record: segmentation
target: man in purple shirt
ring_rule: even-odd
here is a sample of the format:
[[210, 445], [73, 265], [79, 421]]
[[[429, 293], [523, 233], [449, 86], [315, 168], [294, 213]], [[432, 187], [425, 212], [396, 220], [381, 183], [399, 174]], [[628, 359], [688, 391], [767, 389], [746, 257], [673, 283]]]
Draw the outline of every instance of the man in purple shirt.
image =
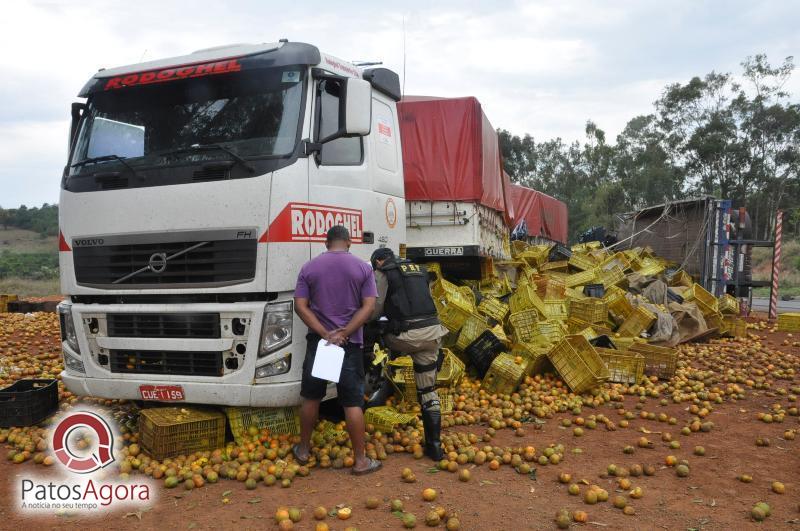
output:
[[318, 343], [322, 340], [344, 347], [345, 354], [337, 389], [338, 399], [343, 408], [354, 455], [353, 474], [360, 475], [379, 470], [381, 462], [365, 457], [365, 426], [362, 407], [364, 400], [364, 371], [362, 347], [363, 339], [362, 327], [370, 317], [375, 306], [377, 290], [371, 265], [349, 253], [350, 235], [344, 226], [334, 226], [327, 233], [326, 252], [306, 263], [300, 271], [295, 290], [295, 311], [308, 328], [306, 357], [304, 361], [300, 394], [303, 399], [300, 411], [301, 423], [301, 441], [292, 448], [298, 463], [305, 464], [310, 457], [310, 438], [318, 417], [320, 402], [325, 395], [328, 382], [311, 375]]

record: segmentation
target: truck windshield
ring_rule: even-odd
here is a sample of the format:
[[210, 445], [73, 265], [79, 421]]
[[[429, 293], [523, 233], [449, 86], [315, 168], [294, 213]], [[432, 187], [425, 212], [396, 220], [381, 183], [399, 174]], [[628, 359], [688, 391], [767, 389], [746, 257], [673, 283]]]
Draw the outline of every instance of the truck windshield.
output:
[[[303, 66], [256, 70], [111, 90], [92, 96], [80, 126], [80, 131], [71, 162], [73, 172], [93, 172], [97, 164], [120, 164], [120, 157], [128, 163], [142, 166], [170, 164], [198, 156], [195, 151], [187, 148], [197, 145], [221, 144], [241, 158], [283, 157], [292, 154], [298, 138], [305, 72]], [[223, 150], [204, 151], [203, 157], [230, 158]]]

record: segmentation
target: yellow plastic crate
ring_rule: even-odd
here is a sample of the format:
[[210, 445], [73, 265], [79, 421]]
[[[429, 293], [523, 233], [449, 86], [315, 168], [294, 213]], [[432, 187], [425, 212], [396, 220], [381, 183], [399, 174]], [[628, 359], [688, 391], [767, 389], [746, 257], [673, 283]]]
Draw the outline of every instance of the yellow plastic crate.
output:
[[495, 358], [483, 379], [481, 386], [484, 390], [490, 393], [505, 394], [512, 394], [523, 380], [525, 373], [526, 364], [517, 364], [513, 355], [506, 353], [501, 353]]
[[710, 293], [698, 284], [694, 283], [689, 289], [684, 291], [683, 295], [684, 301], [694, 301], [704, 315], [711, 314], [718, 312], [718, 300]]
[[636, 353], [625, 352], [613, 349], [597, 348], [596, 349], [600, 357], [607, 367], [609, 374], [609, 381], [617, 383], [632, 384], [636, 384], [640, 382], [644, 373], [645, 363], [645, 359], [643, 355]]
[[524, 252], [519, 255], [520, 259], [528, 263], [532, 267], [538, 267], [547, 262], [552, 245], [533, 245], [528, 247]]
[[747, 322], [742, 318], [731, 315], [725, 315], [723, 319], [723, 327], [725, 334], [734, 337], [747, 337]]
[[589, 249], [585, 243], [579, 243], [571, 246], [570, 250], [574, 253], [586, 253], [590, 250]]
[[0, 313], [4, 313], [8, 311], [8, 303], [13, 302], [18, 300], [18, 296], [13, 294], [0, 294]]
[[596, 277], [598, 282], [603, 284], [606, 289], [612, 286], [623, 284], [626, 280], [623, 270], [617, 266], [613, 266], [611, 269], [600, 271]]
[[606, 302], [609, 311], [622, 319], [624, 319], [631, 315], [633, 311], [633, 307], [626, 297], [626, 292], [622, 289], [616, 286], [612, 286], [607, 289], [603, 298]]
[[600, 264], [599, 268], [602, 270], [606, 270], [610, 269], [615, 266], [620, 268], [623, 272], [626, 270], [631, 269], [631, 265], [630, 260], [624, 252], [618, 252], [613, 255], [607, 258]]
[[388, 406], [369, 407], [365, 412], [365, 423], [370, 424], [382, 432], [391, 432], [395, 426], [404, 425], [411, 423], [417, 418], [414, 414], [398, 412], [394, 407]]
[[680, 286], [685, 287], [691, 287], [694, 283], [693, 279], [689, 274], [682, 270], [672, 275], [669, 280], [669, 286], [674, 287]]
[[547, 355], [553, 366], [564, 381], [574, 393], [579, 394], [599, 386], [609, 378], [608, 370], [594, 348], [583, 335], [568, 335], [551, 349]]
[[[413, 378], [409, 379], [403, 377], [401, 380], [394, 379], [395, 386], [399, 392], [399, 399], [403, 404], [412, 405], [419, 405], [419, 399], [415, 382]], [[447, 386], [439, 386], [437, 382], [436, 392], [439, 397], [442, 412], [450, 412], [453, 408], [455, 388]], [[404, 377], [405, 371], [399, 371]]]
[[584, 271], [567, 276], [565, 280], [565, 285], [567, 288], [571, 288], [591, 283], [596, 275], [596, 271], [593, 267]]
[[498, 298], [508, 293], [505, 287], [505, 281], [500, 279], [491, 279], [493, 280], [481, 281], [479, 288], [482, 298], [491, 297]]
[[549, 319], [565, 320], [568, 316], [568, 306], [566, 300], [562, 299], [544, 299], [545, 311], [545, 316]]
[[595, 269], [597, 265], [595, 261], [587, 255], [585, 255], [574, 252], [568, 261], [569, 265], [573, 267], [582, 271], [587, 271]]
[[796, 332], [800, 331], [800, 313], [783, 313], [778, 315], [778, 330], [790, 332]]
[[724, 314], [737, 315], [740, 313], [740, 309], [739, 300], [735, 297], [729, 294], [725, 293], [718, 300], [718, 308], [720, 312]]
[[430, 274], [432, 273], [436, 276], [437, 280], [442, 277], [441, 267], [440, 263], [436, 262], [427, 262], [425, 265], [428, 273]]
[[587, 327], [591, 327], [592, 323], [589, 322], [574, 316], [570, 316], [564, 323], [567, 329], [569, 334], [576, 334]]
[[475, 294], [473, 290], [470, 286], [459, 286], [458, 291], [464, 298], [464, 300], [468, 301], [472, 308], [476, 308], [476, 298]]
[[484, 332], [489, 329], [488, 323], [484, 317], [476, 314], [471, 314], [465, 321], [463, 326], [460, 331], [456, 344], [456, 347], [463, 351], [476, 339]]
[[521, 240], [515, 240], [511, 242], [511, 254], [513, 259], [518, 259], [521, 254], [528, 249], [529, 245], [525, 242]]
[[[465, 363], [460, 359], [448, 348], [443, 348], [444, 357], [441, 369], [437, 372], [435, 385], [438, 387], [456, 387], [465, 373]], [[389, 362], [390, 366], [396, 369], [395, 375], [402, 372], [402, 381], [411, 394], [416, 395], [416, 387], [413, 366], [413, 359], [409, 356], [401, 356]], [[396, 382], [399, 382], [400, 378], [396, 378]]]
[[597, 298], [584, 298], [586, 299], [571, 301], [569, 309], [569, 316], [577, 318], [590, 323], [604, 322], [608, 317], [608, 305], [605, 300]]
[[532, 308], [537, 310], [540, 315], [545, 315], [545, 310], [544, 303], [536, 292], [535, 288], [528, 283], [520, 283], [517, 288], [516, 292], [509, 298], [509, 306], [512, 313]]
[[677, 366], [677, 361], [678, 355], [677, 350], [670, 348], [657, 346], [639, 342], [633, 342], [628, 349], [628, 351], [638, 353], [644, 356], [645, 360], [645, 374], [655, 376], [661, 379], [668, 379], [674, 376]]
[[535, 325], [535, 332], [533, 338], [533, 344], [546, 345], [558, 342], [567, 334], [567, 330], [564, 324], [560, 320], [548, 319], [550, 320], [540, 321]]
[[587, 294], [586, 296], [581, 289], [571, 288], [569, 287], [565, 289], [565, 296], [569, 303], [570, 302], [576, 300], [581, 300], [587, 298]]
[[590, 341], [601, 335], [592, 327], [590, 326], [576, 332], [576, 333], [585, 337]]
[[539, 268], [543, 271], [552, 271], [567, 272], [569, 264], [568, 260], [560, 260], [562, 261], [549, 262], [543, 265]]
[[512, 346], [511, 354], [516, 357], [522, 357], [523, 361], [525, 375], [531, 375], [543, 373], [549, 365], [549, 360], [547, 357], [548, 348], [528, 343], [517, 343]]
[[494, 297], [488, 296], [483, 298], [478, 306], [478, 311], [500, 323], [504, 321], [510, 310], [508, 305]]
[[509, 322], [512, 328], [515, 342], [526, 342], [531, 341], [536, 333], [535, 326], [539, 319], [538, 312], [532, 308], [512, 313], [509, 318]]
[[535, 278], [534, 281], [539, 296], [545, 299], [564, 299], [565, 281], [552, 274], [549, 274], [545, 276], [540, 275]]
[[655, 276], [660, 274], [664, 272], [665, 268], [665, 264], [661, 261], [654, 259], [650, 258], [646, 258], [642, 260], [641, 267], [637, 271], [640, 275], [647, 276]]
[[638, 337], [623, 337], [616, 334], [609, 337], [613, 337], [613, 341], [616, 346], [618, 350], [626, 351], [629, 350], [632, 345], [641, 343], [642, 344], [647, 343], [645, 339]]
[[442, 388], [437, 388], [437, 394], [439, 398], [440, 404], [440, 412], [443, 414], [452, 412], [454, 408], [455, 397], [455, 393], [452, 389]]
[[724, 323], [722, 314], [716, 312], [704, 316], [705, 318], [706, 324], [709, 329], [717, 329], [718, 333], [722, 334], [725, 333], [726, 328]]
[[278, 435], [283, 434], [295, 435], [300, 433], [299, 415], [297, 409], [292, 407], [274, 408], [239, 407], [224, 408], [235, 442], [240, 445], [244, 443], [244, 439], [250, 427], [255, 427], [260, 431], [265, 428], [269, 430], [270, 434]]
[[465, 322], [472, 314], [472, 313], [455, 304], [451, 304], [446, 299], [433, 299], [437, 309], [438, 316], [442, 324], [451, 332], [457, 334], [463, 326]]
[[465, 286], [459, 287], [444, 279], [434, 282], [431, 292], [433, 296], [444, 300], [450, 305], [454, 305], [467, 312], [473, 312], [475, 309], [475, 299], [474, 294], [470, 288]]
[[436, 380], [437, 386], [456, 387], [465, 373], [465, 363], [453, 353], [450, 349], [443, 348], [444, 357], [441, 369], [438, 371]]
[[190, 407], [164, 407], [145, 409], [141, 411], [139, 419], [140, 441], [142, 447], [153, 459], [160, 460], [181, 455], [186, 455], [196, 452], [213, 450], [224, 446], [225, 440], [226, 416], [220, 411]]
[[627, 317], [617, 332], [620, 336], [629, 336], [634, 337], [638, 336], [649, 328], [656, 320], [656, 315], [642, 306], [640, 306], [635, 308], [631, 314]]

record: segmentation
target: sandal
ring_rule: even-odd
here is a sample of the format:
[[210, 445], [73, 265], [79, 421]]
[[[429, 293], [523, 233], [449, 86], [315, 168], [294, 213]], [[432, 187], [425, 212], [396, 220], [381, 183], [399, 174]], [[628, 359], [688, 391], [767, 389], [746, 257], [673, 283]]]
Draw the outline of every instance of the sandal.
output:
[[294, 444], [292, 447], [292, 453], [295, 459], [299, 464], [303, 466], [307, 464], [309, 460], [308, 458], [304, 459], [300, 458], [298, 450], [299, 448], [299, 444]]
[[368, 458], [369, 464], [365, 469], [361, 470], [356, 470], [354, 467], [351, 471], [351, 474], [357, 476], [365, 475], [376, 471], [382, 468], [382, 462], [378, 460], [370, 459], [372, 458]]

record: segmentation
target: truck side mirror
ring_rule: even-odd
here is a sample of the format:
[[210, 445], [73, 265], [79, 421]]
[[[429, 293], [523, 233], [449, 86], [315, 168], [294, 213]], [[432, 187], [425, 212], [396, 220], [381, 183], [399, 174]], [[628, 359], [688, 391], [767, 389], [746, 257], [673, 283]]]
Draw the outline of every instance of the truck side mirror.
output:
[[317, 116], [317, 143], [322, 144], [339, 138], [346, 137], [364, 136], [370, 133], [371, 125], [371, 84], [363, 79], [325, 75], [319, 77], [316, 108]]
[[371, 129], [371, 84], [366, 80], [354, 78], [348, 78], [346, 81], [345, 98], [345, 122], [344, 126], [345, 132], [345, 136], [364, 136], [369, 134]]

